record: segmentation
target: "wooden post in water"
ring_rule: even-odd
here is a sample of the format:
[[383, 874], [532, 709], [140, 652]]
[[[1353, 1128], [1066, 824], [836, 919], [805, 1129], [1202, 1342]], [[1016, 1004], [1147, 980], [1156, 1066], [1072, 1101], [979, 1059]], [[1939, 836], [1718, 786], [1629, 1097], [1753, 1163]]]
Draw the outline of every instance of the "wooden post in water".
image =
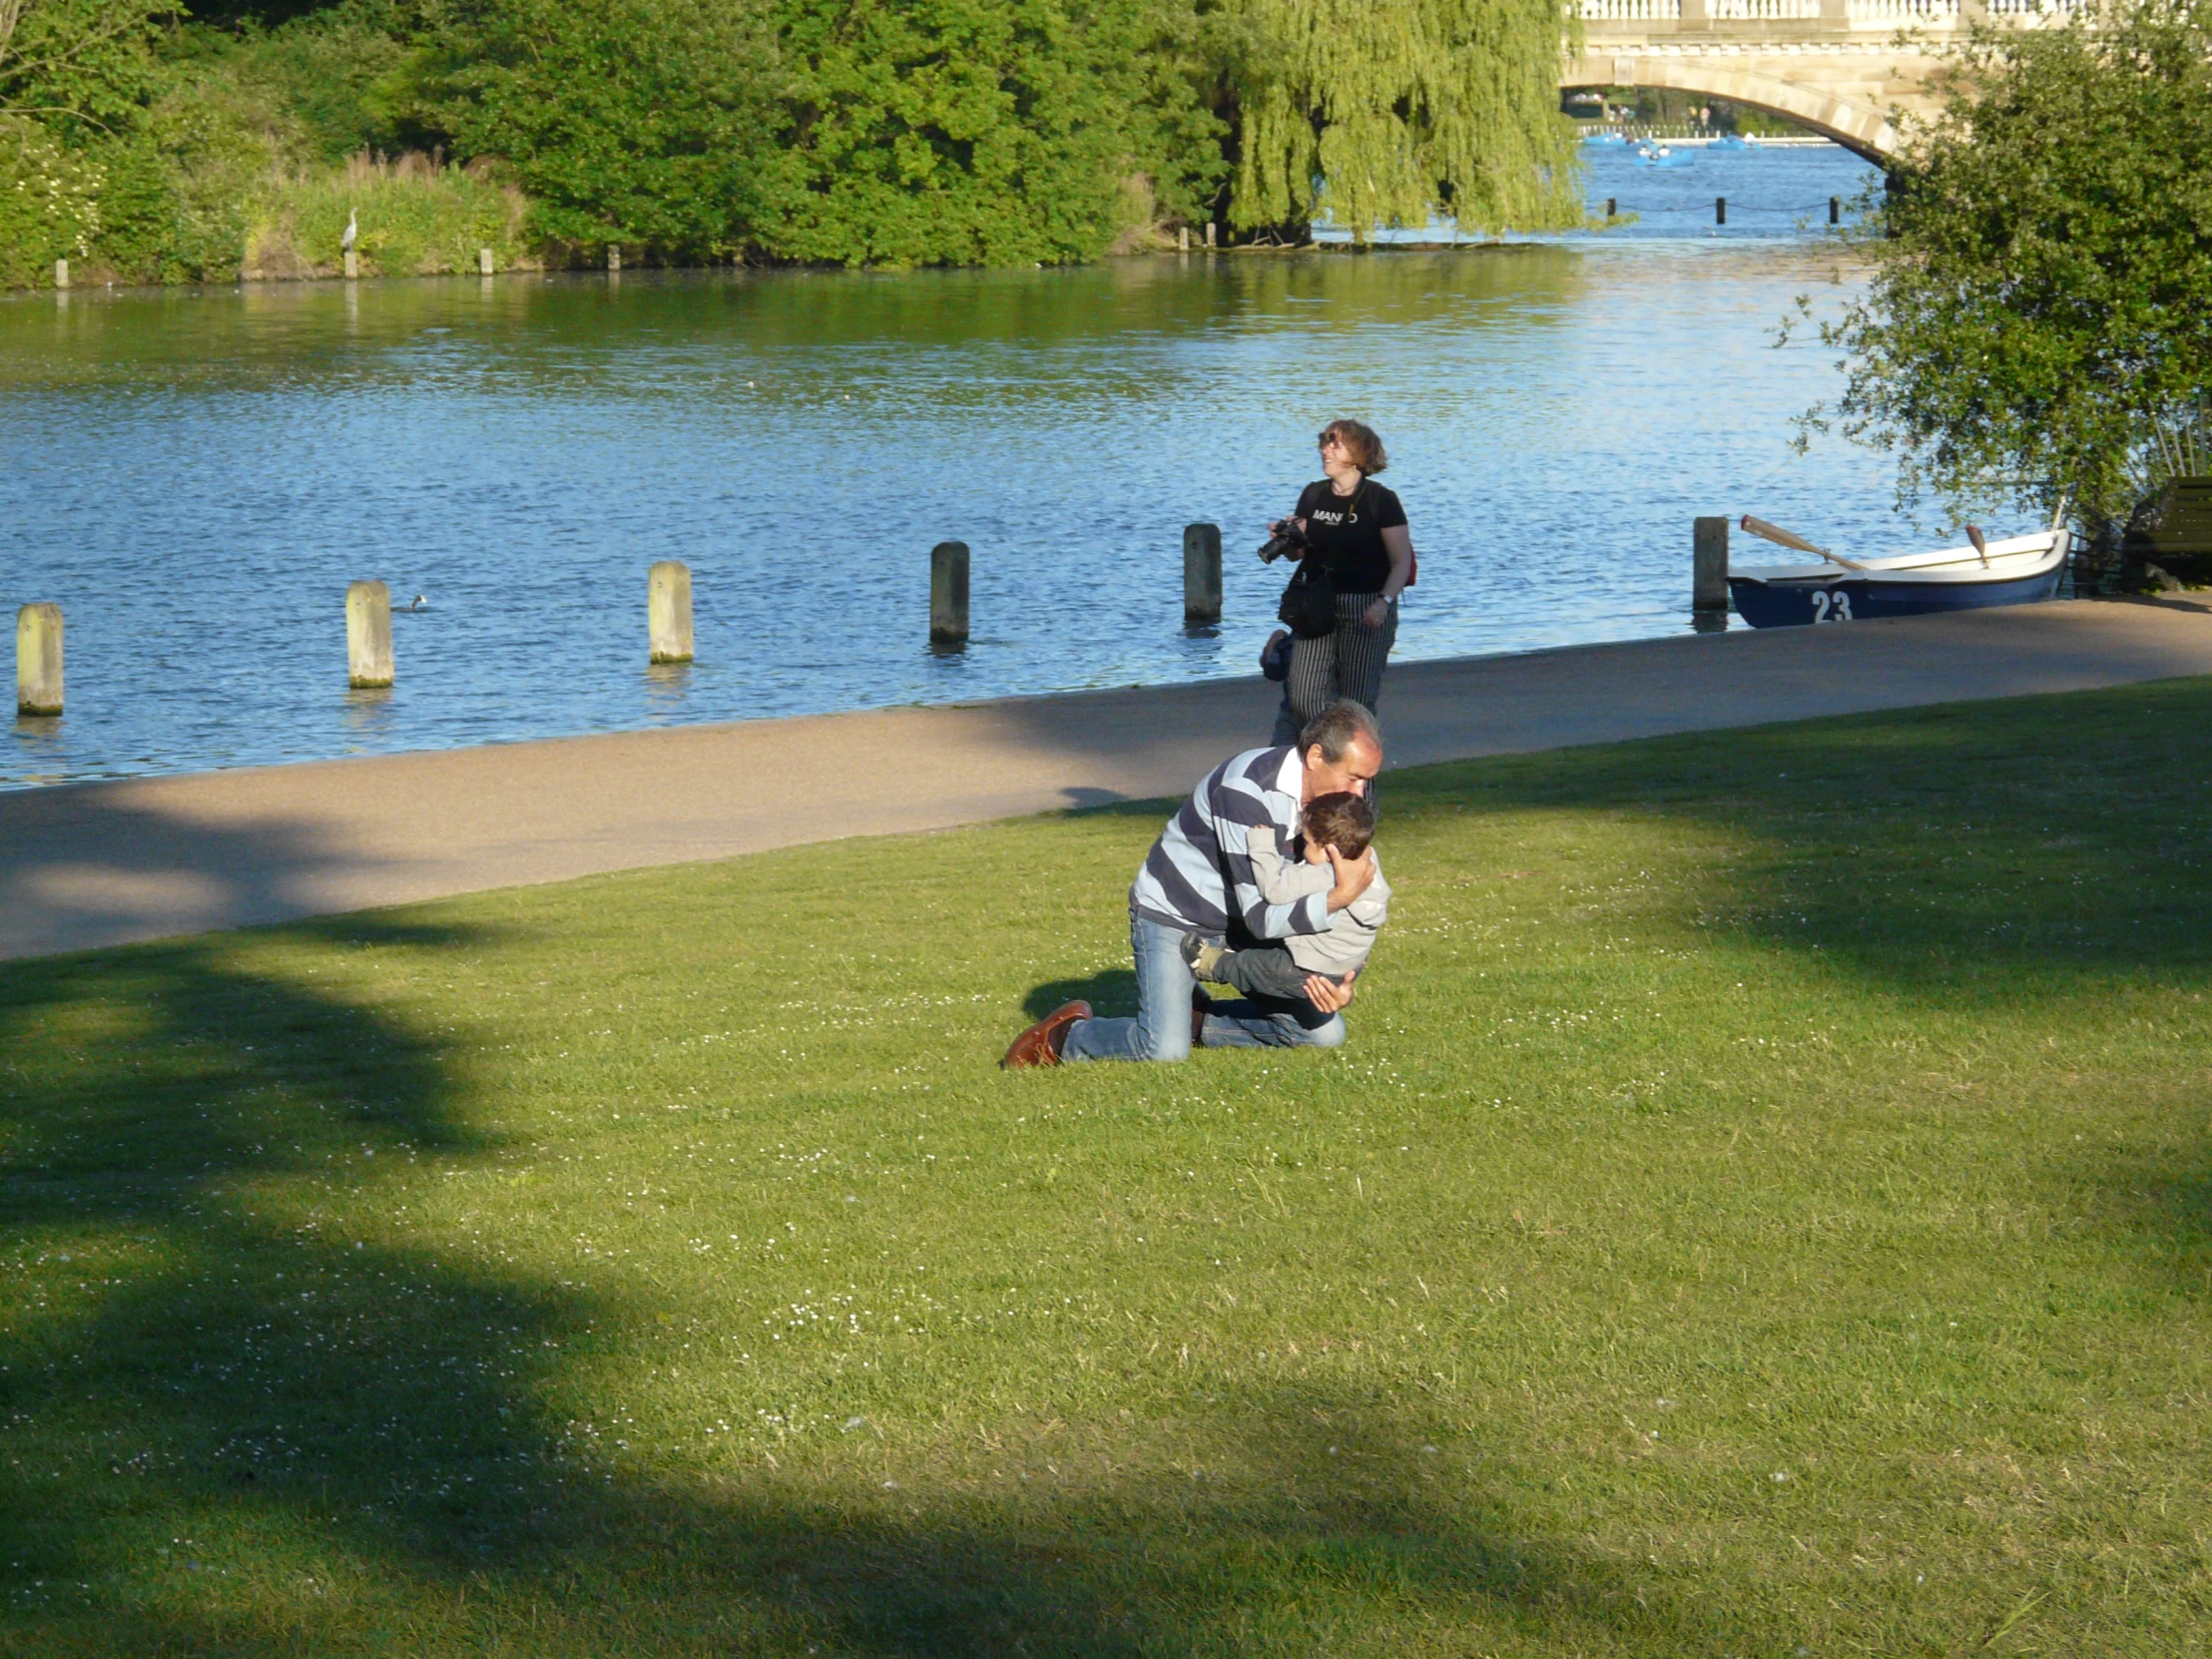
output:
[[1727, 208], [1726, 197], [1716, 197], [1716, 218], [1715, 222], [1717, 226], [1725, 226], [1727, 222]]
[[68, 259], [57, 259], [55, 263], [55, 287], [59, 290], [66, 290], [72, 285]]
[[694, 639], [691, 573], [685, 563], [664, 560], [653, 565], [649, 573], [649, 661], [655, 665], [691, 663], [694, 658]]
[[969, 547], [961, 541], [946, 541], [936, 545], [931, 553], [930, 606], [930, 640], [937, 644], [963, 644], [969, 636]]
[[1188, 254], [1190, 246], [1190, 238], [1189, 229], [1186, 225], [1178, 228], [1178, 252]]
[[63, 615], [59, 606], [48, 602], [23, 605], [19, 612], [16, 639], [17, 665], [17, 710], [19, 716], [60, 716], [63, 712]]
[[620, 245], [610, 244], [607, 250], [607, 271], [613, 275], [619, 275], [622, 270], [622, 254]]
[[1829, 202], [1829, 224], [1833, 226], [1840, 224], [1840, 198], [1832, 196]]
[[1610, 221], [1618, 217], [1617, 212], [1617, 199], [1613, 198], [1606, 199], [1605, 218]]
[[357, 280], [359, 273], [357, 252], [348, 248], [343, 253], [342, 266], [344, 278], [348, 280]]
[[381, 581], [369, 580], [350, 583], [346, 595], [348, 683], [352, 689], [381, 689], [390, 687], [394, 680], [388, 585]]
[[1187, 525], [1183, 533], [1183, 561], [1185, 604], [1186, 624], [1210, 624], [1220, 622], [1223, 606], [1223, 575], [1221, 530], [1216, 524], [1200, 522]]
[[1205, 245], [1208, 250], [1213, 250], [1216, 246], [1216, 225], [1210, 220], [1205, 227], [1204, 235]]
[[480, 247], [478, 253], [478, 264], [480, 276], [488, 277], [494, 276], [494, 257], [492, 249], [488, 247]]
[[1693, 609], [1699, 611], [1725, 611], [1728, 604], [1727, 576], [1729, 565], [1729, 519], [1724, 516], [1699, 516], [1694, 521]]

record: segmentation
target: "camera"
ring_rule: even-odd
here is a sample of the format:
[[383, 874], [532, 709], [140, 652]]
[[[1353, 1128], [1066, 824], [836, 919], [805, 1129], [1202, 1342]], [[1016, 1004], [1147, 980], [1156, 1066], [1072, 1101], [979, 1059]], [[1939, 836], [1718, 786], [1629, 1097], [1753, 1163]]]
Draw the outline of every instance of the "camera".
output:
[[1299, 529], [1295, 515], [1282, 519], [1279, 527], [1257, 551], [1257, 556], [1264, 562], [1273, 562], [1287, 555], [1303, 557], [1311, 548], [1306, 535]]

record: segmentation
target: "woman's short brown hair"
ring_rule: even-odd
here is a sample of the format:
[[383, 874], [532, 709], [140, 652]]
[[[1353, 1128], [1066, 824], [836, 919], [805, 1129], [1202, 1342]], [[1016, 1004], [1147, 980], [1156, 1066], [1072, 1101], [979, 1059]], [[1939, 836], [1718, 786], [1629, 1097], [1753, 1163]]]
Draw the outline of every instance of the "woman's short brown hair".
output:
[[1374, 429], [1359, 421], [1350, 419], [1336, 419], [1323, 429], [1322, 437], [1336, 436], [1352, 461], [1364, 475], [1372, 476], [1385, 470], [1388, 464], [1383, 444]]

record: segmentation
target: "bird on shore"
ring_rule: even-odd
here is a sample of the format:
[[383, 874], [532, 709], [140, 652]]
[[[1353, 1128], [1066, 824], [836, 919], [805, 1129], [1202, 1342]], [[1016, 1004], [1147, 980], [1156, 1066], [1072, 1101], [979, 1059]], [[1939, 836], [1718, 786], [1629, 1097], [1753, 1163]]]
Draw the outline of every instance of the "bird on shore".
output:
[[341, 239], [341, 251], [349, 253], [353, 251], [357, 237], [357, 210], [349, 209], [349, 219]]

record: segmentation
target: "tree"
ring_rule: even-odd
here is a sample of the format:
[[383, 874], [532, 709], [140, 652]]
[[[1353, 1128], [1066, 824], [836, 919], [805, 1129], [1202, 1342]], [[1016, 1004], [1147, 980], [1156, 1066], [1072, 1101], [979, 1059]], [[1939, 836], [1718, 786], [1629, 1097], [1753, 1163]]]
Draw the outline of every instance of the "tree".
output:
[[578, 246], [643, 245], [680, 258], [728, 256], [750, 239], [761, 158], [768, 150], [773, 87], [762, 67], [773, 45], [756, 9], [735, 0], [463, 0], [446, 22], [433, 66], [429, 107], [463, 154], [500, 156], [534, 200], [535, 229], [550, 239]]
[[1469, 229], [1540, 228], [1579, 225], [1585, 212], [1572, 125], [1558, 109], [1557, 73], [1576, 21], [1556, 0], [1233, 0], [1239, 55], [1233, 71], [1241, 129], [1232, 222], [1239, 227], [1302, 226], [1322, 209], [1360, 236], [1390, 223], [1421, 225], [1440, 207]]
[[1901, 506], [1932, 493], [1963, 518], [1977, 506], [2024, 506], [2049, 514], [2068, 496], [2092, 533], [2108, 532], [2192, 446], [2203, 448], [2212, 390], [2212, 15], [2199, 0], [2137, 0], [2072, 27], [1977, 31], [1949, 79], [1942, 116], [1897, 160], [1898, 179], [1861, 246], [1874, 264], [1870, 285], [1821, 335], [1845, 350], [1846, 388], [1833, 410], [1847, 436], [1898, 454]]
[[150, 49], [162, 23], [175, 15], [175, 8], [161, 0], [0, 0], [0, 114], [43, 124], [67, 132], [84, 128], [110, 133], [132, 124], [156, 87], [159, 75]]

